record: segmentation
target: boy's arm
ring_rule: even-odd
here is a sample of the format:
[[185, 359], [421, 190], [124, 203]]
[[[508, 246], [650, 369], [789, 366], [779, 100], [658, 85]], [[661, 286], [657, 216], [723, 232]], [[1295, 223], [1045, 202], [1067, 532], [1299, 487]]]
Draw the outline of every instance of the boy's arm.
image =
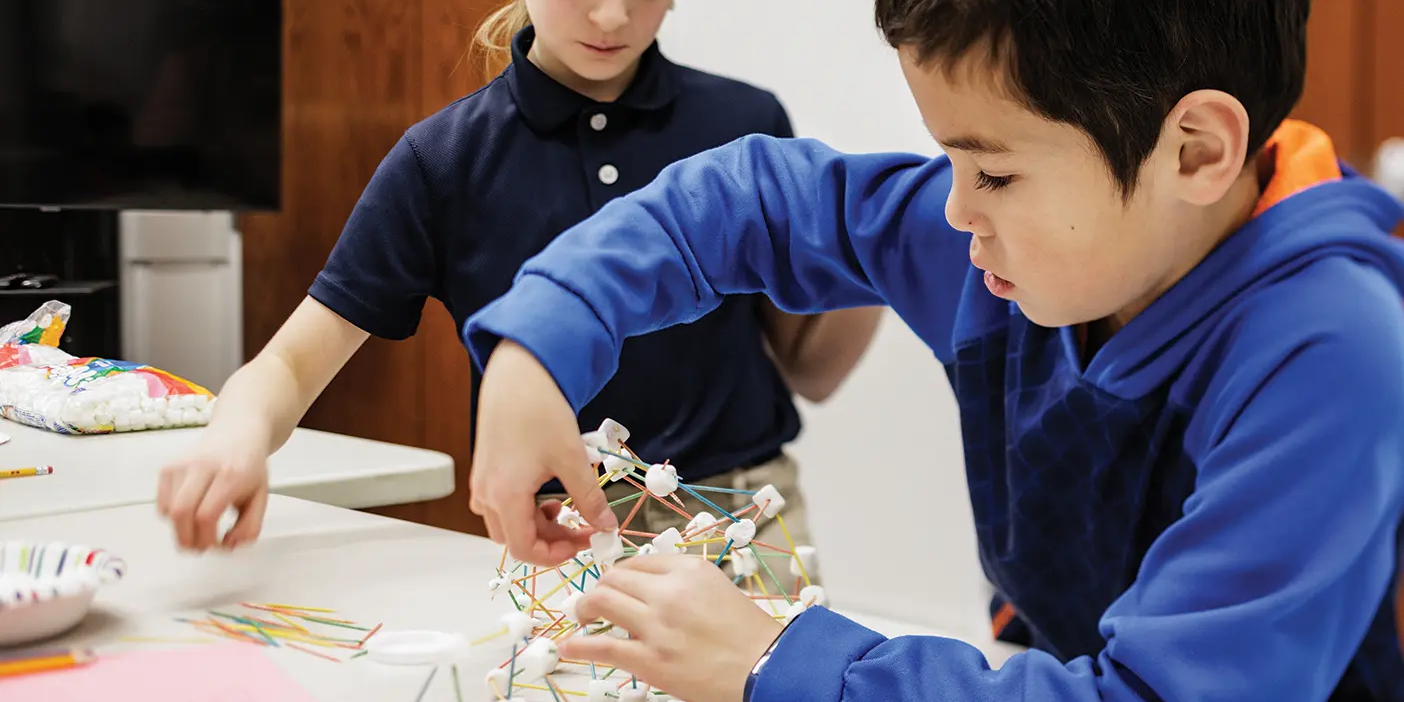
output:
[[[939, 637], [884, 638], [823, 609], [807, 612], [794, 621], [760, 675], [752, 702], [798, 699], [853, 702], [947, 699], [973, 702], [1018, 699], [1064, 702], [1180, 700], [1324, 700], [1331, 694], [1365, 637], [1393, 580], [1404, 480], [1404, 318], [1395, 293], [1392, 301], [1367, 300], [1363, 313], [1305, 341], [1251, 354], [1230, 353], [1194, 424], [1204, 430], [1186, 443], [1209, 448], [1197, 456], [1198, 481], [1181, 517], [1152, 544], [1133, 585], [1105, 612], [1099, 627], [1107, 643], [1101, 652], [1064, 663], [1039, 650], [1016, 655], [994, 672], [973, 646]], [[1257, 343], [1293, 323], [1290, 311], [1266, 312], [1278, 318], [1240, 332]]]
[[948, 227], [943, 214], [951, 177], [949, 161], [908, 154], [845, 155], [813, 140], [750, 136], [667, 167], [648, 187], [610, 203], [593, 217], [567, 231], [523, 266], [511, 291], [469, 319], [463, 334], [480, 369], [500, 339], [509, 338], [531, 351], [556, 381], [577, 412], [615, 372], [622, 342], [627, 337], [696, 320], [719, 305], [727, 294], [763, 293], [781, 310], [802, 315], [849, 307], [890, 304], [897, 312], [921, 310], [903, 317], [938, 353], [949, 344], [957, 299], [968, 270], [968, 236]]

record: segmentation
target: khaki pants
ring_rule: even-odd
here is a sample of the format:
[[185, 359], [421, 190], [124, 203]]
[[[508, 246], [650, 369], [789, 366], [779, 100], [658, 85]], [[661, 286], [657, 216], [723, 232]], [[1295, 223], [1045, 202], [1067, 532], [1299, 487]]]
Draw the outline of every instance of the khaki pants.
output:
[[[786, 502], [779, 515], [783, 520], [763, 518], [755, 508], [743, 516], [756, 521], [758, 528], [752, 543], [765, 566], [757, 574], [764, 588], [774, 591], [777, 581], [793, 596], [804, 583], [791, 573], [790, 559], [765, 546], [790, 551], [786, 530], [796, 546], [808, 546], [812, 544], [808, 525], [806, 503], [798, 484], [798, 466], [790, 456], [783, 453], [776, 459], [748, 469], [738, 469], [688, 483], [692, 487], [711, 487], [754, 492], [772, 484]], [[671, 527], [685, 533], [690, 516], [686, 517], [650, 495], [618, 503], [613, 508], [623, 527], [625, 538], [638, 546], [648, 542], [651, 538], [627, 533], [659, 534]], [[754, 505], [750, 495], [698, 490], [699, 494], [718, 507], [733, 514]], [[727, 520], [714, 508], [706, 505], [680, 487], [675, 494], [684, 503], [679, 509], [691, 516], [705, 510], [722, 521]], [[626, 480], [605, 484], [606, 495], [612, 503], [639, 494], [640, 489]], [[807, 562], [805, 571], [810, 583], [819, 584], [818, 565], [811, 569]], [[725, 543], [708, 545], [708, 555], [714, 559], [722, 553]], [[539, 495], [538, 501], [553, 499], [563, 500], [565, 495]], [[726, 571], [733, 573], [734, 563], [727, 563]], [[720, 539], [722, 528], [710, 532]], [[757, 586], [750, 579], [741, 586]], [[675, 508], [678, 503], [669, 500]]]

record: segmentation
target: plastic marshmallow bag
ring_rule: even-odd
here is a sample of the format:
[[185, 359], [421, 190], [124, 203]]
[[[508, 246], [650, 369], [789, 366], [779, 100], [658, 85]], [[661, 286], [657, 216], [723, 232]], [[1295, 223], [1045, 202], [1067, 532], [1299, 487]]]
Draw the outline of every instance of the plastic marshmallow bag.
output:
[[95, 434], [207, 425], [216, 398], [210, 391], [184, 379], [147, 365], [100, 358], [77, 358], [57, 348], [69, 318], [72, 309], [62, 302], [48, 301], [26, 319], [0, 327], [0, 416], [24, 424], [64, 434]]

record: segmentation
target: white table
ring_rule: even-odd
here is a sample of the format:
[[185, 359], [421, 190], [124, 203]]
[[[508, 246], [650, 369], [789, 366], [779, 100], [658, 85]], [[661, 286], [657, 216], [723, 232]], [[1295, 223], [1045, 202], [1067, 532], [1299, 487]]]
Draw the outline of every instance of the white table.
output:
[[[460, 632], [473, 639], [496, 630], [499, 616], [512, 608], [507, 598], [489, 599], [486, 584], [501, 559], [501, 547], [481, 538], [275, 495], [270, 502], [263, 538], [248, 550], [230, 555], [196, 557], [176, 552], [167, 526], [147, 507], [127, 507], [0, 523], [0, 539], [51, 539], [104, 547], [122, 557], [128, 564], [127, 578], [99, 593], [93, 614], [62, 643], [93, 646], [100, 653], [154, 645], [118, 641], [126, 637], [190, 637], [191, 628], [172, 619], [178, 615], [204, 617], [207, 609], [227, 608], [240, 601], [269, 602], [336, 609], [343, 618], [363, 622], [384, 622], [383, 631], [417, 629]], [[363, 658], [338, 664], [286, 649], [260, 649], [320, 701], [335, 702], [414, 700], [429, 671], [424, 667], [388, 667]], [[489, 700], [483, 680], [486, 671], [502, 663], [506, 643], [479, 646], [460, 665], [465, 701]], [[888, 635], [939, 634], [895, 622], [845, 614]], [[423, 702], [455, 701], [450, 676], [440, 670]], [[997, 665], [1015, 649], [986, 642], [973, 642]]]
[[[0, 421], [0, 431], [11, 436], [10, 442], [0, 445], [0, 469], [50, 465], [56, 470], [52, 475], [0, 480], [0, 521], [154, 502], [161, 468], [193, 443], [203, 429], [170, 429], [105, 435], [71, 436], [40, 430], [8, 421]], [[455, 490], [453, 458], [439, 452], [299, 428], [269, 462], [272, 492], [353, 509], [408, 503], [445, 497]]]

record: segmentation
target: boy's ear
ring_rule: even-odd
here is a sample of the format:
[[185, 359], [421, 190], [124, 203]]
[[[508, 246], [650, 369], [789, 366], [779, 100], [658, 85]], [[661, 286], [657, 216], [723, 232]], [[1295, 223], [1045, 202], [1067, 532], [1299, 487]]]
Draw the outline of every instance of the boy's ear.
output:
[[1182, 199], [1197, 205], [1207, 206], [1221, 200], [1242, 172], [1248, 158], [1247, 150], [1249, 119], [1244, 107], [1236, 98], [1218, 90], [1198, 90], [1184, 97], [1171, 112], [1167, 120], [1167, 135], [1173, 140], [1170, 146], [1178, 146], [1180, 187]]

